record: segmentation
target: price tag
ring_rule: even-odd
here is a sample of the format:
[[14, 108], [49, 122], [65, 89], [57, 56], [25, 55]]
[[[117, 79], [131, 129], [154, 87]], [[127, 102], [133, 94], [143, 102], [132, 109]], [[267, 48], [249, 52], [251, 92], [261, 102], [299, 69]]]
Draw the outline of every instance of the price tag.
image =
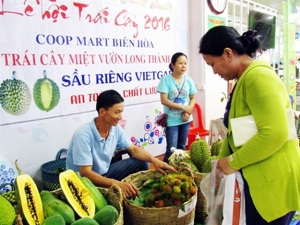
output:
[[179, 209], [179, 211], [178, 218], [182, 217], [186, 215], [194, 209], [196, 205], [197, 201], [197, 192], [193, 198], [193, 200], [189, 203], [184, 205], [184, 211], [181, 209]]

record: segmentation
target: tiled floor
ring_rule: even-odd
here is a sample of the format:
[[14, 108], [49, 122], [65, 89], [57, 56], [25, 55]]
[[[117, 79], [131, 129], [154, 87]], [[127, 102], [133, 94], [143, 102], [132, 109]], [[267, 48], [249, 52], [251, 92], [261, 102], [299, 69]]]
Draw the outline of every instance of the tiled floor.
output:
[[[159, 159], [162, 160], [163, 160], [164, 156], [164, 154], [160, 155], [155, 157]], [[150, 170], [154, 170], [154, 168], [153, 164], [150, 164]]]

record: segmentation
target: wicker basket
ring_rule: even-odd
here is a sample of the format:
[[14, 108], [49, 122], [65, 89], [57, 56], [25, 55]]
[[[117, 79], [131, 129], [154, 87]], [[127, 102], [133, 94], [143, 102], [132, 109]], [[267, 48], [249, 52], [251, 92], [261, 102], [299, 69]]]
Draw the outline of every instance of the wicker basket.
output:
[[3, 197], [9, 201], [12, 205], [15, 205], [16, 203], [15, 189], [15, 185], [13, 184], [6, 184], [10, 186], [10, 190], [12, 190], [4, 193], [0, 195], [2, 195], [2, 197]]
[[193, 173], [195, 182], [198, 188], [197, 196], [196, 213], [195, 217], [197, 222], [204, 223], [206, 219], [207, 215], [208, 217], [206, 210], [206, 200], [204, 196], [201, 191], [200, 187], [200, 183], [206, 174], [207, 173], [203, 173], [195, 172]]
[[115, 185], [114, 184], [111, 188], [107, 189], [102, 188], [98, 188], [100, 192], [104, 195], [110, 205], [112, 205], [117, 209], [119, 213], [119, 217], [115, 225], [124, 225], [124, 220], [123, 201], [123, 197], [121, 188]]
[[[196, 193], [190, 200], [184, 203], [185, 208], [185, 212], [178, 208], [174, 206], [158, 208], [152, 207], [143, 207], [135, 205], [125, 198], [124, 199], [124, 219], [126, 225], [183, 225], [194, 224], [195, 212], [195, 206], [197, 198]], [[163, 176], [163, 174], [153, 170], [143, 171], [130, 175], [121, 181], [130, 182], [139, 188], [146, 180]]]
[[[206, 208], [206, 200], [204, 196], [201, 191], [200, 187], [200, 183], [206, 174], [207, 173], [194, 172], [192, 171], [195, 183], [198, 189], [197, 194], [197, 202], [195, 212], [195, 217], [196, 221], [200, 223], [204, 223], [206, 219], [207, 215]], [[169, 164], [174, 167], [178, 169], [179, 168], [187, 168], [191, 170], [191, 167], [187, 164], [183, 162], [178, 162], [180, 163], [175, 162], [174, 154], [172, 154], [169, 159]]]
[[65, 170], [66, 170], [66, 158], [62, 158], [61, 160], [61, 156], [62, 154], [67, 152], [67, 149], [61, 149], [57, 154], [55, 160], [45, 163], [41, 166], [41, 170], [43, 187], [44, 190], [52, 191], [56, 190], [60, 188], [59, 179], [59, 173]]

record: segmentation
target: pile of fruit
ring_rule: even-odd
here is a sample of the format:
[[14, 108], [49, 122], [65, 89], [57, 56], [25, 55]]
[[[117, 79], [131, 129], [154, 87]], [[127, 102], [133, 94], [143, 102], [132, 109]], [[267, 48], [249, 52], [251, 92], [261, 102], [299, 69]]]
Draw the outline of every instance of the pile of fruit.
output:
[[208, 144], [205, 140], [201, 139], [196, 139], [191, 145], [190, 150], [188, 151], [184, 151], [182, 150], [176, 151], [171, 155], [170, 160], [169, 159], [171, 165], [176, 166], [184, 166], [188, 167], [194, 172], [207, 173], [211, 172], [212, 167], [211, 162], [212, 160], [217, 159], [223, 142], [222, 140], [219, 140], [215, 142], [210, 146]]
[[197, 192], [197, 188], [192, 177], [189, 176], [184, 173], [170, 173], [166, 175], [159, 178], [152, 178], [144, 182], [140, 189], [140, 197], [130, 201], [134, 204], [143, 207], [156, 207], [161, 208], [159, 207], [177, 206], [181, 208], [183, 207], [183, 204], [193, 197]]
[[[33, 225], [88, 225], [112, 225], [116, 223], [119, 217], [119, 212], [117, 208], [109, 203], [105, 197], [91, 181], [85, 177], [79, 177], [73, 170], [66, 170], [60, 174], [60, 182], [61, 190], [57, 190], [53, 192], [44, 190], [39, 193], [36, 185], [32, 178], [27, 174], [23, 174], [16, 177], [15, 182], [16, 191], [15, 191], [18, 204], [16, 208], [20, 211], [21, 217], [26, 224]], [[0, 206], [1, 210], [0, 215], [0, 225], [9, 225], [18, 224], [16, 220], [17, 216], [15, 209], [8, 200], [0, 196]]]
[[217, 159], [221, 149], [224, 140], [219, 140], [215, 142], [210, 146], [206, 141], [198, 137], [191, 145], [190, 150], [174, 150], [172, 154], [169, 159], [169, 164], [177, 168], [189, 169], [192, 173], [196, 184], [198, 189], [197, 196], [197, 200], [195, 212], [196, 221], [203, 223], [206, 219], [207, 215], [206, 208], [206, 200], [204, 196], [201, 191], [200, 184], [202, 180], [206, 175], [207, 173], [211, 172], [212, 168], [212, 161]]

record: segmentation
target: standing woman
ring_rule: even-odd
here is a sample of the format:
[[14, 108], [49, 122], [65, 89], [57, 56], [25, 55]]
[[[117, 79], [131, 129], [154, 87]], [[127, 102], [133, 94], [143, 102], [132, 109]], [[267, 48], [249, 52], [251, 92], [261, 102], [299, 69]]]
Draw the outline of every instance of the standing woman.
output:
[[[255, 37], [256, 31], [248, 31], [240, 35], [233, 27], [219, 26], [209, 30], [201, 39], [199, 50], [207, 64], [212, 67], [214, 73], [227, 81], [237, 80], [231, 97], [226, 107], [227, 111], [224, 116], [224, 123], [228, 125], [228, 133], [221, 150], [217, 166], [227, 175], [239, 170], [243, 177], [244, 183], [246, 214], [246, 225], [262, 225], [266, 224], [279, 225], [289, 225], [296, 210], [300, 210], [300, 155], [298, 139], [288, 140], [289, 131], [286, 109], [291, 107], [289, 96], [283, 83], [268, 63], [262, 61], [254, 60], [253, 57], [260, 46], [259, 40]], [[253, 115], [258, 132], [249, 140], [240, 147], [235, 147], [230, 124], [230, 119], [244, 116]]]
[[185, 75], [187, 68], [187, 57], [184, 53], [178, 52], [173, 55], [171, 59], [169, 66], [171, 73], [163, 77], [158, 85], [157, 90], [160, 94], [160, 98], [161, 102], [164, 107], [164, 113], [167, 113], [168, 117], [167, 122], [167, 126], [165, 130], [167, 146], [166, 144], [166, 152], [164, 158], [164, 162], [168, 162], [169, 157], [172, 153], [170, 149], [174, 147], [178, 149], [185, 149], [187, 138], [188, 132], [190, 127], [190, 123], [193, 119], [191, 115], [195, 104], [195, 100], [194, 96], [197, 91], [194, 83], [191, 77]]

